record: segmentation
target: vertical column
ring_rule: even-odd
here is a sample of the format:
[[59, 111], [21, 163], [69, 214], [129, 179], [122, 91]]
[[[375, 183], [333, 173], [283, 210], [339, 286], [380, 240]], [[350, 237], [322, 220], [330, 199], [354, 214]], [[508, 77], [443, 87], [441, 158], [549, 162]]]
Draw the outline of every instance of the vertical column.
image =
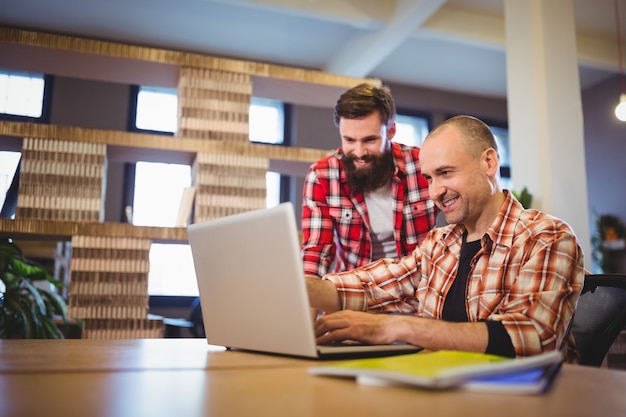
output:
[[508, 107], [512, 162], [512, 178], [517, 189], [526, 186], [533, 195], [533, 207], [541, 209], [566, 221], [572, 226], [582, 245], [586, 259], [586, 268], [591, 270], [591, 253], [581, 94], [579, 78], [573, 5], [571, 0], [517, 0], [505, 1]]

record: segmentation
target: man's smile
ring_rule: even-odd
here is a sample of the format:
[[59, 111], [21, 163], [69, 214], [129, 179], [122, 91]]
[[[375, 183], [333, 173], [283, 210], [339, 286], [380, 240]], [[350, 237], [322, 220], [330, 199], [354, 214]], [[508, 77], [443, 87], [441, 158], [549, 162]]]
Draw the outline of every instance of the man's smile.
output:
[[441, 202], [442, 210], [446, 211], [450, 211], [451, 210], [453, 205], [458, 201], [459, 197], [458, 196], [453, 198], [445, 200], [442, 199]]

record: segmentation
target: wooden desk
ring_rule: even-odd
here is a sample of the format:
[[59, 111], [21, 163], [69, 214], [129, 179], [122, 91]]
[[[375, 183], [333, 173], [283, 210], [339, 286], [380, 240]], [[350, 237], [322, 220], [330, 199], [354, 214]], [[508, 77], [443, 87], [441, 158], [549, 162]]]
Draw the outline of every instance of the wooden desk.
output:
[[208, 345], [205, 338], [166, 338], [157, 339], [101, 340], [96, 339], [34, 340], [0, 340], [0, 374], [4, 372], [35, 372], [114, 371], [160, 370], [202, 370], [228, 368], [242, 368], [296, 365], [302, 366], [302, 359], [235, 351], [225, 351], [225, 347]]
[[[330, 417], [373, 416], [380, 417], [425, 416], [429, 417], [446, 416], [514, 417], [519, 416], [626, 416], [626, 397], [622, 394], [626, 383], [626, 372], [569, 365], [565, 365], [550, 391], [540, 396], [498, 395], [455, 391], [435, 392], [410, 388], [361, 386], [350, 380], [309, 375], [307, 369], [313, 361], [229, 351], [217, 351], [206, 347], [205, 356], [197, 369], [185, 368], [164, 370], [148, 367], [135, 366], [130, 370], [91, 371], [74, 367], [74, 371], [47, 368], [39, 372], [27, 362], [7, 370], [5, 354], [13, 358], [20, 357], [13, 350], [27, 345], [2, 341], [0, 360], [5, 370], [0, 373], [0, 416], [22, 417], [125, 416], [171, 416], [190, 417], [197, 416], [278, 417], [319, 416]], [[130, 351], [142, 351], [150, 357], [153, 342], [99, 341], [102, 349], [112, 352], [101, 356], [130, 358]], [[41, 363], [58, 356], [57, 352], [48, 355], [45, 350], [28, 347], [29, 353], [42, 355]], [[179, 339], [181, 349], [185, 352], [187, 340], [194, 351], [197, 345], [189, 339]], [[67, 353], [81, 351], [80, 345], [73, 342]], [[62, 345], [69, 341], [52, 341], [52, 344]], [[92, 341], [83, 341], [87, 350]], [[63, 358], [66, 364], [71, 364], [71, 358]], [[63, 350], [54, 346], [53, 353]]]

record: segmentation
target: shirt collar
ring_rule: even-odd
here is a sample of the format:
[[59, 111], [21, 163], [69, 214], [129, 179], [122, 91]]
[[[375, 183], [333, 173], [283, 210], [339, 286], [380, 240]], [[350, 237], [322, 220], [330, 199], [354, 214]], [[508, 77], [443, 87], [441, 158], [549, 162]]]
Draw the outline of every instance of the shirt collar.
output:
[[[498, 214], [492, 224], [481, 239], [481, 246], [488, 247], [494, 244], [510, 247], [512, 246], [514, 237], [514, 229], [511, 225], [512, 222], [517, 222], [524, 208], [512, 195], [509, 190], [503, 190], [505, 196], [505, 200]], [[448, 247], [456, 243], [460, 245], [458, 242], [462, 242], [462, 236], [466, 229], [464, 225], [460, 224], [454, 224], [449, 232], [443, 236], [444, 244]]]
[[406, 173], [405, 160], [403, 156], [403, 152], [402, 147], [399, 143], [391, 142], [391, 151], [394, 156], [394, 163], [396, 168], [394, 174], [395, 176], [406, 177]]
[[518, 221], [524, 208], [513, 196], [509, 190], [503, 190], [506, 197], [500, 211], [491, 226], [487, 231], [484, 238], [487, 237], [496, 244], [508, 247], [512, 247], [514, 238], [514, 224]]

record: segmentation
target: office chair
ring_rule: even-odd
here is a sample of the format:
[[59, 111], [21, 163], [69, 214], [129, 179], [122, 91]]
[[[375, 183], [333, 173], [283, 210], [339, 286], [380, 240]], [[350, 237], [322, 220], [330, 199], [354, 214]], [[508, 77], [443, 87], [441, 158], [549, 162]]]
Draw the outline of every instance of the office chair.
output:
[[581, 365], [600, 367], [609, 349], [626, 324], [626, 275], [614, 274], [590, 274], [585, 276], [584, 284], [573, 320], [572, 330], [576, 343]]
[[165, 337], [181, 337], [182, 329], [187, 328], [193, 337], [197, 338], [201, 338], [205, 337], [205, 333], [201, 306], [199, 297], [196, 297], [193, 301], [190, 307], [189, 319], [177, 318], [165, 318], [163, 321], [165, 325]]

